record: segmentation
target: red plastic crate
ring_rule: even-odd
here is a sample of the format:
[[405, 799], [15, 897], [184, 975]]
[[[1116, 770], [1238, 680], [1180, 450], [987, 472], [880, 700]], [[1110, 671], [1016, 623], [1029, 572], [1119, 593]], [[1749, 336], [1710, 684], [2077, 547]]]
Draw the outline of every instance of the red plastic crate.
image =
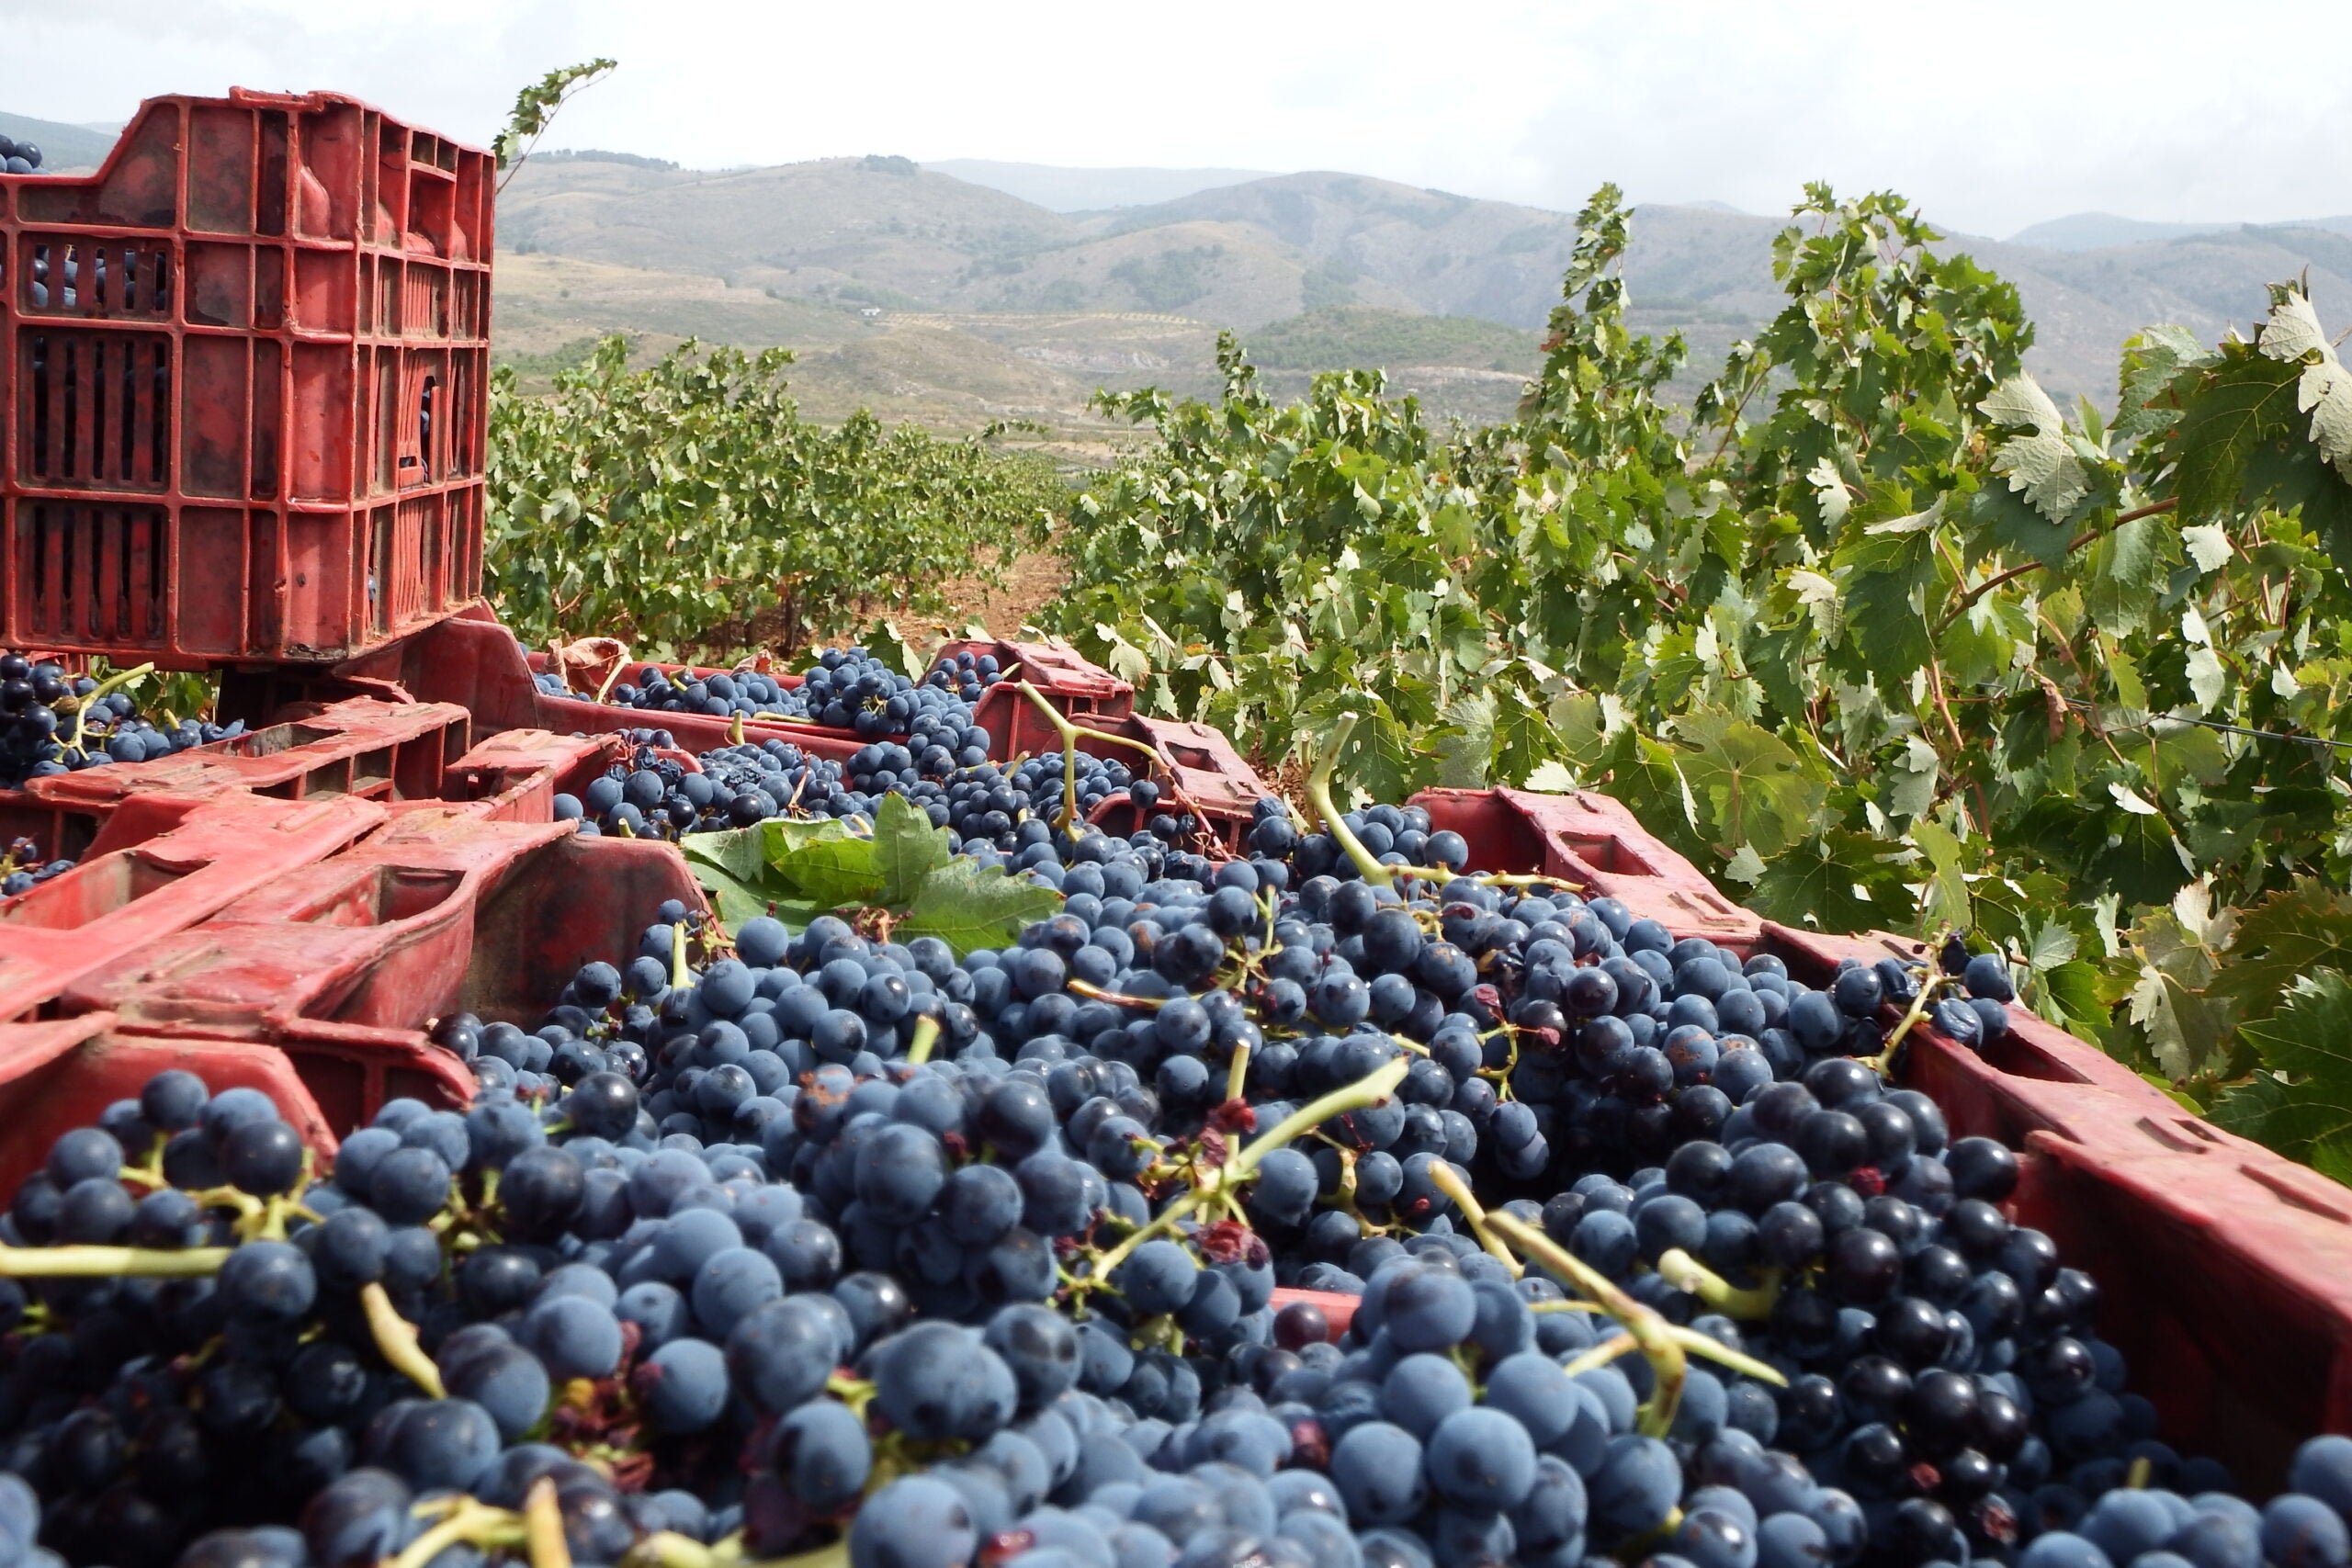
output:
[[492, 158], [334, 94], [279, 95], [236, 90], [226, 100], [173, 96], [147, 100], [94, 176], [0, 175], [0, 278], [12, 308], [0, 317], [0, 642], [193, 669], [240, 659], [334, 660], [386, 643], [462, 605], [480, 592], [493, 183]]
[[1058, 749], [1061, 740], [1053, 727], [1017, 687], [1015, 682], [1027, 680], [1057, 712], [1076, 722], [1114, 732], [1134, 712], [1134, 688], [1068, 648], [1056, 644], [958, 639], [944, 643], [932, 660], [966, 652], [993, 655], [1004, 679], [984, 689], [974, 709], [975, 720], [991, 735], [990, 757], [1000, 760]]
[[123, 1037], [113, 1032], [111, 1016], [103, 1013], [33, 1023], [0, 1024], [0, 1122], [12, 1130], [0, 1143], [0, 1190], [11, 1191], [43, 1164], [55, 1137], [73, 1127], [93, 1124], [114, 1100], [136, 1097], [144, 1083], [157, 1073], [176, 1068], [195, 1072], [216, 1093], [231, 1088], [253, 1088], [267, 1095], [322, 1161], [332, 1157], [338, 1142], [288, 1056], [214, 1042]]
[[41, 801], [21, 791], [0, 791], [0, 849], [20, 839], [31, 840], [38, 852], [33, 866], [61, 858], [78, 861], [87, 853], [104, 822], [104, 812], [69, 807]]
[[[554, 796], [560, 791], [577, 795], [625, 750], [616, 736], [560, 736], [546, 730], [512, 730], [490, 737], [448, 766], [442, 782], [441, 801], [471, 803], [477, 813], [497, 822], [542, 823], [554, 820]], [[398, 811], [437, 809], [440, 803], [421, 801], [397, 804]]]
[[1635, 918], [1656, 919], [1681, 936], [1703, 937], [1744, 951], [1757, 941], [1762, 921], [1718, 891], [1690, 862], [1650, 835], [1621, 803], [1589, 791], [1558, 795], [1516, 790], [1431, 789], [1414, 795], [1411, 802], [1429, 810], [1434, 829], [1455, 830], [1468, 842], [1472, 867], [1558, 876], [1589, 897], [1612, 897], [1625, 903]]
[[[1190, 809], [1201, 821], [1207, 840], [1227, 852], [1238, 852], [1253, 820], [1256, 799], [1272, 793], [1222, 733], [1205, 725], [1134, 716], [1103, 727], [1107, 732], [1145, 742], [1160, 761], [1152, 775], [1170, 795], [1160, 808]], [[1105, 831], [1123, 836], [1144, 827], [1141, 816], [1124, 796], [1116, 796], [1098, 807], [1093, 818]], [[1139, 757], [1133, 750], [1081, 739], [1082, 750], [1134, 767]]]

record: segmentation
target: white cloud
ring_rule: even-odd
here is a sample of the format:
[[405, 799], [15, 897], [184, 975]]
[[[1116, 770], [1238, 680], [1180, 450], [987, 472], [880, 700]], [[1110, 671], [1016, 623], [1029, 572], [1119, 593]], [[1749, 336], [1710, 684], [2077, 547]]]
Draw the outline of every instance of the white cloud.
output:
[[592, 53], [616, 55], [623, 70], [567, 110], [555, 140], [722, 165], [880, 151], [1069, 164], [1348, 169], [1477, 194], [1571, 208], [1600, 179], [1616, 178], [1637, 199], [1721, 198], [1758, 212], [1785, 209], [1806, 179], [1903, 189], [1950, 227], [1993, 233], [2085, 208], [2149, 218], [2276, 220], [2352, 209], [2352, 141], [2338, 131], [2352, 100], [2340, 62], [2352, 55], [2352, 7], [2312, 7], [2290, 23], [2173, 0], [2005, 0], [1858, 8], [1848, 0], [1659, 4], [1655, 0], [1463, 0], [1442, 7], [1380, 0], [1201, 0], [1182, 8], [1109, 4], [809, 4], [805, 0], [718, 0], [662, 6], [638, 0], [0, 0], [9, 47], [0, 61], [0, 108], [70, 121], [120, 118], [141, 95], [247, 85], [343, 90], [454, 134], [485, 140], [525, 80]]

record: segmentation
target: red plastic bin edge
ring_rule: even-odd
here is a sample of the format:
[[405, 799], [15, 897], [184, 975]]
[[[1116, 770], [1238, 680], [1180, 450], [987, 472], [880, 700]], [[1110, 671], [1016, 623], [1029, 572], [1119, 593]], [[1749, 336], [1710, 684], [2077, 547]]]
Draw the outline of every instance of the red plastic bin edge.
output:
[[35, 1023], [0, 1025], [0, 1115], [12, 1131], [0, 1144], [0, 1190], [11, 1191], [42, 1165], [56, 1136], [74, 1127], [95, 1123], [109, 1103], [136, 1096], [150, 1077], [173, 1067], [194, 1071], [216, 1093], [234, 1086], [264, 1091], [322, 1161], [332, 1158], [338, 1143], [290, 1060], [280, 1054], [209, 1042], [125, 1037], [114, 1033], [112, 1016], [102, 1013]]

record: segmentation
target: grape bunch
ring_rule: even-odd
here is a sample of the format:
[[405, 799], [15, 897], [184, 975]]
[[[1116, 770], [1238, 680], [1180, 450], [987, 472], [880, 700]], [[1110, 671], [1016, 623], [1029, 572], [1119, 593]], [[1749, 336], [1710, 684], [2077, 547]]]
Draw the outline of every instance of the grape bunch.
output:
[[73, 869], [76, 862], [69, 857], [44, 861], [40, 844], [32, 838], [20, 836], [9, 841], [4, 854], [0, 854], [0, 897], [12, 897]]
[[966, 650], [952, 654], [941, 653], [925, 677], [925, 684], [956, 694], [967, 705], [977, 705], [988, 688], [1007, 678], [994, 655]]
[[[1416, 807], [1374, 807], [1312, 832], [1270, 800], [1238, 859], [1204, 858], [1153, 835], [1052, 834], [1011, 852], [1064, 903], [1001, 950], [876, 939], [829, 915], [796, 932], [764, 917], [723, 936], [674, 902], [657, 910], [634, 953], [582, 966], [536, 1026], [455, 1014], [434, 1030], [480, 1086], [462, 1110], [393, 1100], [322, 1163], [261, 1096], [167, 1073], [56, 1143], [0, 1222], [0, 1552], [124, 1568], [541, 1562], [554, 1537], [573, 1563], [708, 1568], [783, 1556], [855, 1568], [1575, 1565], [1608, 1559], [1677, 1567], [2347, 1568], [2352, 1439], [2305, 1443], [2278, 1497], [2245, 1500], [2222, 1464], [2170, 1447], [2098, 1327], [2098, 1285], [2006, 1212], [2018, 1160], [1887, 1077], [1911, 1029], [2005, 1028], [2003, 962], [1962, 950], [1801, 978], [1537, 878], [1471, 874], [1467, 846]], [[1316, 1297], [1284, 1300], [1284, 1287], [1352, 1297], [1342, 1334]], [[1006, 856], [986, 822], [956, 830], [968, 853]], [[1043, 767], [1020, 786], [1035, 811], [1063, 782]], [[886, 753], [846, 775], [859, 793], [882, 783]]]
[[1146, 826], [1122, 840], [1100, 832], [1057, 834], [1050, 825], [1064, 815], [1069, 760], [1054, 751], [1007, 768], [998, 763], [954, 764], [936, 747], [920, 758], [910, 747], [888, 739], [868, 742], [842, 764], [777, 739], [713, 748], [684, 762], [667, 730], [626, 731], [631, 752], [577, 793], [560, 793], [553, 803], [557, 818], [578, 821], [582, 832], [663, 838], [745, 827], [774, 818], [873, 818], [882, 795], [898, 794], [924, 809], [935, 826], [950, 829], [954, 850], [1058, 888], [1069, 865], [1160, 852], [1198, 836], [1200, 821], [1186, 809], [1164, 810], [1160, 786], [1120, 762], [1073, 752], [1080, 818], [1086, 818], [1124, 799]]
[[939, 673], [919, 684], [870, 655], [864, 648], [824, 649], [805, 671], [800, 684], [790, 688], [768, 674], [750, 670], [677, 678], [648, 666], [639, 682], [621, 682], [609, 694], [612, 703], [637, 709], [805, 722], [867, 738], [906, 737], [921, 756], [935, 749], [944, 754], [945, 765], [971, 765], [985, 761], [989, 746], [988, 732], [973, 725], [970, 703]]
[[0, 787], [14, 787], [30, 779], [112, 763], [144, 761], [243, 734], [243, 720], [225, 727], [190, 718], [163, 728], [139, 713], [130, 694], [119, 690], [98, 694], [100, 682], [91, 677], [71, 675], [57, 662], [0, 652]]
[[845, 791], [841, 765], [777, 739], [716, 748], [695, 758], [690, 765], [680, 757], [667, 730], [626, 731], [629, 757], [614, 762], [576, 794], [560, 793], [553, 803], [556, 818], [580, 822], [580, 832], [672, 839], [686, 834], [747, 827], [770, 818], [871, 815], [872, 800]]

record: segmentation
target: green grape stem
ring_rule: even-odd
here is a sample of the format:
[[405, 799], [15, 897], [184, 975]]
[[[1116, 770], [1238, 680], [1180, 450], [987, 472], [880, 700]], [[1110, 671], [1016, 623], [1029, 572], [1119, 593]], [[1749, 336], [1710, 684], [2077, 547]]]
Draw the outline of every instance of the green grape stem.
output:
[[1687, 1376], [1687, 1353], [1665, 1319], [1539, 1230], [1506, 1212], [1490, 1214], [1488, 1224], [1514, 1247], [1599, 1303], [1627, 1332], [1654, 1370], [1655, 1386], [1652, 1397], [1640, 1407], [1639, 1430], [1645, 1435], [1662, 1438], [1670, 1430]]
[[1144, 1242], [1172, 1233], [1180, 1223], [1200, 1209], [1211, 1190], [1224, 1193], [1250, 1178], [1266, 1156], [1295, 1140], [1331, 1117], [1382, 1102], [1393, 1093], [1409, 1069], [1409, 1061], [1401, 1057], [1356, 1082], [1325, 1095], [1305, 1106], [1233, 1154], [1213, 1183], [1178, 1195], [1151, 1221], [1136, 1229], [1095, 1259], [1085, 1284], [1098, 1286]]
[[[1134, 750], [1149, 759], [1162, 772], [1168, 771], [1165, 761], [1152, 745], [1075, 723], [1056, 710], [1032, 683], [1024, 679], [1013, 684], [1038, 709], [1060, 737], [1064, 760], [1064, 807], [1061, 829], [1075, 839], [1080, 820], [1076, 761], [1079, 740], [1083, 738]], [[1196, 820], [1205, 821], [1204, 814], [1185, 795], [1171, 776], [1165, 784], [1170, 799], [1193, 815]]]
[[417, 1329], [400, 1315], [381, 1282], [371, 1282], [362, 1287], [359, 1293], [364, 1314], [375, 1343], [388, 1363], [437, 1400], [447, 1397], [436, 1365], [420, 1348]]
[[[1347, 826], [1331, 795], [1331, 777], [1340, 753], [1361, 717], [1349, 712], [1340, 716], [1325, 748], [1311, 767], [1303, 790], [1318, 820], [1316, 825], [1338, 842], [1366, 882], [1394, 887], [1400, 879], [1417, 879], [1442, 885], [1463, 874], [1449, 868], [1385, 864], [1374, 855]], [[1472, 880], [1489, 886], [1547, 886], [1580, 890], [1583, 885], [1566, 878], [1540, 873], [1493, 873], [1477, 874]]]
[[543, 1476], [530, 1486], [522, 1514], [525, 1547], [529, 1568], [573, 1568], [565, 1532], [554, 1479]]
[[1244, 1147], [1228, 1165], [1228, 1174], [1237, 1179], [1247, 1178], [1268, 1155], [1333, 1117], [1380, 1103], [1393, 1094], [1409, 1071], [1410, 1059], [1401, 1056], [1354, 1083], [1332, 1091], [1299, 1109]]
[[1492, 1227], [1487, 1213], [1458, 1170], [1449, 1163], [1440, 1160], [1430, 1167], [1430, 1181], [1461, 1209], [1483, 1247], [1510, 1270], [1515, 1279], [1523, 1276], [1523, 1266]]
[[1771, 1272], [1764, 1284], [1747, 1288], [1735, 1287], [1680, 1248], [1671, 1248], [1660, 1255], [1656, 1271], [1678, 1289], [1697, 1296], [1727, 1316], [1745, 1321], [1759, 1321], [1769, 1317], [1779, 1298], [1781, 1278], [1777, 1270]]
[[[450, 1547], [462, 1543], [489, 1548], [524, 1544], [527, 1529], [521, 1515], [481, 1504], [468, 1495], [459, 1495], [443, 1517], [390, 1560], [390, 1568], [423, 1568]], [[420, 1513], [442, 1505], [420, 1505]]]
[[196, 1278], [214, 1276], [223, 1268], [233, 1248], [203, 1247], [171, 1250], [92, 1245], [72, 1245], [43, 1247], [0, 1247], [0, 1278]]
[[83, 750], [87, 715], [92, 705], [122, 686], [153, 672], [155, 667], [151, 661], [119, 671], [98, 683], [90, 693], [77, 700], [74, 729], [65, 750], [78, 751]]

